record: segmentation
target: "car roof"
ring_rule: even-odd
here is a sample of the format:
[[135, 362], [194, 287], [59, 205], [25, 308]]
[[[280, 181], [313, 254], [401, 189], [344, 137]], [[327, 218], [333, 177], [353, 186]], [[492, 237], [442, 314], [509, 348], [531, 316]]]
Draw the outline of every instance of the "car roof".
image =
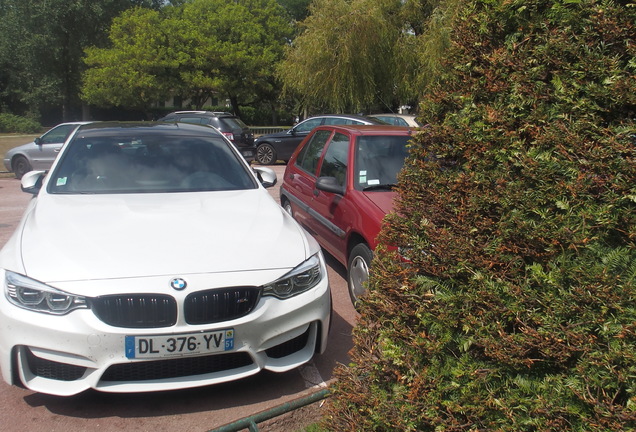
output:
[[415, 115], [409, 114], [389, 113], [373, 113], [375, 114], [370, 114], [368, 115], [372, 117], [383, 116], [395, 117], [408, 118], [414, 118], [417, 116]]
[[196, 136], [207, 135], [213, 135], [222, 136], [216, 128], [206, 125], [184, 123], [158, 122], [98, 122], [81, 125], [77, 133], [80, 135], [105, 136], [128, 136], [136, 133], [148, 135], [155, 135], [172, 134]]
[[342, 118], [368, 122], [370, 123], [374, 123], [378, 121], [377, 119], [359, 115], [349, 114], [321, 114], [317, 115], [311, 116], [304, 120], [308, 120], [314, 118]]
[[411, 135], [416, 131], [415, 128], [402, 126], [386, 125], [322, 125], [313, 130], [337, 130], [347, 132], [356, 135]]
[[51, 129], [58, 126], [65, 125], [83, 125], [88, 124], [93, 122], [91, 121], [74, 121], [72, 122], [66, 122], [60, 123], [54, 126], [51, 126], [50, 129]]
[[184, 111], [179, 111], [171, 112], [165, 116], [180, 115], [192, 115], [213, 116], [227, 116], [236, 117], [234, 114], [227, 112], [203, 111], [205, 110], [188, 110]]

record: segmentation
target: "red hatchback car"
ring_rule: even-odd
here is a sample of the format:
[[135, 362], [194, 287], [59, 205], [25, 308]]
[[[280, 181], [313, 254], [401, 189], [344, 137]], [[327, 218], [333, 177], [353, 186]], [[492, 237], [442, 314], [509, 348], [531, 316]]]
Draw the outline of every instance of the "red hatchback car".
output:
[[395, 194], [393, 188], [408, 152], [407, 145], [414, 131], [408, 127], [347, 125], [331, 125], [316, 128], [306, 137], [293, 154], [286, 168], [280, 193], [281, 205], [308, 231], [313, 235], [324, 249], [347, 267], [349, 293], [354, 306], [364, 291], [364, 283], [368, 278], [369, 267], [382, 221], [385, 215], [392, 210]]

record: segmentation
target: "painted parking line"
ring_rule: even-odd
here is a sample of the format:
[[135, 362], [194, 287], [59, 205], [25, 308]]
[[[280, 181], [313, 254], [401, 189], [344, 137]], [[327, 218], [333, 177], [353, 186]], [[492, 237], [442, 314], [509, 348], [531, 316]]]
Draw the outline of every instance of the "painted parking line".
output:
[[304, 365], [299, 368], [299, 371], [303, 379], [304, 379], [306, 388], [314, 388], [312, 387], [321, 388], [326, 388], [327, 385], [320, 374], [318, 370], [315, 366], [313, 361], [312, 361]]

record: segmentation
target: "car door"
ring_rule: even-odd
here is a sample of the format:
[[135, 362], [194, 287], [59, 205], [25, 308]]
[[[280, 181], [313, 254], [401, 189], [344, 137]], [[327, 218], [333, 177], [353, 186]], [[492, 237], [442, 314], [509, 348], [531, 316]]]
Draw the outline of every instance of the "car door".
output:
[[[316, 234], [315, 235], [320, 244], [341, 262], [346, 262], [346, 236], [348, 229], [350, 216], [347, 201], [344, 195], [317, 189], [314, 183], [314, 189], [312, 193], [312, 200], [310, 206], [313, 210], [310, 214], [312, 219], [311, 224]], [[317, 178], [328, 177], [334, 179], [335, 183], [345, 191], [349, 168], [351, 141], [351, 137], [345, 133], [335, 132], [329, 141], [320, 161]]]
[[317, 169], [325, 146], [333, 131], [325, 130], [318, 130], [312, 135], [304, 145], [293, 162], [288, 167], [286, 172], [284, 181], [292, 202], [292, 207], [295, 219], [311, 233], [315, 235], [315, 218], [311, 216], [312, 211], [311, 206], [313, 199], [313, 194], [315, 189]]
[[322, 124], [323, 118], [310, 118], [298, 124], [291, 129], [283, 136], [277, 139], [274, 143], [275, 148], [279, 159], [288, 160], [301, 142], [313, 129]]
[[34, 147], [29, 155], [33, 171], [34, 170], [45, 170], [49, 169], [57, 156], [66, 140], [69, 136], [78, 126], [77, 124], [62, 124], [53, 128], [41, 136], [36, 142], [36, 146]]

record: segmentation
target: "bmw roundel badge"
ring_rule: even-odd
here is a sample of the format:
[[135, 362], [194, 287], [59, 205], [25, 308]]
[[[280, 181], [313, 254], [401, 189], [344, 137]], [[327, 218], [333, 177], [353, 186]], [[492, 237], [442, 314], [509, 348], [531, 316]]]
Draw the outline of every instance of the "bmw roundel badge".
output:
[[187, 284], [185, 280], [181, 278], [175, 278], [171, 280], [170, 284], [173, 289], [178, 290], [182, 290], [186, 288]]

